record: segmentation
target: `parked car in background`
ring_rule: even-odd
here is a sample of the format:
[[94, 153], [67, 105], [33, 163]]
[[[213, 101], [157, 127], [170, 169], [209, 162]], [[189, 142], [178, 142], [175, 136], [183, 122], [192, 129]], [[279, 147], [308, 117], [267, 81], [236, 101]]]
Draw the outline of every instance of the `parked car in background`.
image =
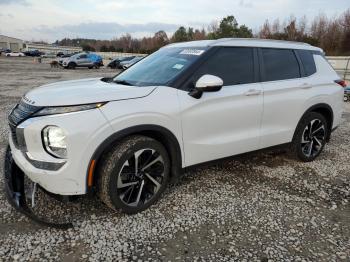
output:
[[105, 65], [103, 63], [103, 58], [99, 55], [92, 53], [88, 53], [88, 58], [96, 65], [100, 67]]
[[2, 52], [7, 53], [11, 53], [12, 52], [11, 49], [6, 48], [2, 50], [4, 51]]
[[66, 54], [62, 52], [58, 52], [56, 55], [56, 57], [62, 57]]
[[[37, 185], [65, 200], [70, 196], [96, 192], [107, 206], [130, 214], [145, 210], [159, 199], [171, 180], [177, 179], [186, 168], [203, 163], [279, 145], [287, 146], [288, 152], [292, 157], [304, 162], [313, 161], [319, 156], [330, 139], [332, 131], [338, 127], [342, 120], [344, 88], [340, 84], [339, 77], [323, 55], [323, 50], [307, 44], [272, 40], [240, 39], [225, 39], [172, 44], [162, 48], [113, 78], [93, 78], [53, 83], [29, 90], [9, 115], [10, 137], [6, 160], [5, 186], [11, 203], [25, 211], [24, 177], [33, 181], [29, 190], [33, 207]], [[78, 63], [87, 58], [87, 54], [80, 54], [68, 61]], [[327, 158], [328, 149], [322, 158]]]
[[136, 57], [134, 56], [130, 56], [126, 57], [119, 57], [112, 60], [107, 66], [108, 67], [112, 69], [120, 68], [119, 67], [120, 63], [123, 62], [132, 60], [132, 59]]
[[56, 54], [54, 53], [44, 53], [40, 56], [43, 58], [56, 58]]
[[128, 61], [124, 61], [120, 62], [119, 67], [117, 68], [121, 69], [125, 69], [124, 70], [130, 67], [144, 58], [145, 57], [134, 57], [134, 58]]
[[27, 51], [23, 53], [27, 56], [35, 57], [39, 57], [44, 54], [44, 53], [37, 50], [30, 50], [32, 51]]
[[11, 53], [11, 49], [5, 48], [1, 49], [2, 52], [6, 54], [9, 53]]
[[102, 57], [95, 54], [89, 53], [80, 53], [74, 55], [70, 57], [65, 58], [59, 62], [64, 68], [73, 69], [77, 67], [86, 67], [90, 69], [95, 68], [99, 68], [102, 64], [103, 66]]
[[24, 53], [20, 52], [8, 52], [10, 53], [6, 53], [5, 56], [8, 57], [23, 57], [26, 55]]
[[344, 88], [344, 100], [345, 102], [349, 102], [350, 100], [350, 86], [348, 86]]
[[6, 48], [2, 48], [1, 50], [0, 48], [0, 56], [2, 53], [7, 54], [5, 53], [10, 53], [11, 51], [11, 50]]
[[61, 58], [65, 58], [70, 57], [76, 53], [72, 53], [70, 54], [65, 54], [61, 56]]

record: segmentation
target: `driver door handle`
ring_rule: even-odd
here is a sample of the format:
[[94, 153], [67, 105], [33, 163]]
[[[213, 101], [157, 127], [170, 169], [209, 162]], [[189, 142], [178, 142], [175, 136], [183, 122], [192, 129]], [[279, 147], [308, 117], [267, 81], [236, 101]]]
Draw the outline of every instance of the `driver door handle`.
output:
[[245, 93], [246, 96], [254, 96], [259, 95], [263, 92], [261, 90], [255, 89], [251, 89], [246, 92]]

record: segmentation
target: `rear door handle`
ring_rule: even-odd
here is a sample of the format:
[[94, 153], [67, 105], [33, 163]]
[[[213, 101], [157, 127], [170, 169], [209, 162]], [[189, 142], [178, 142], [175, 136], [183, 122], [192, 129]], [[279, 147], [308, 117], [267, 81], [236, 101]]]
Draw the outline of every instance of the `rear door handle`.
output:
[[249, 90], [244, 94], [247, 96], [252, 96], [259, 95], [263, 92], [260, 90], [255, 89], [251, 89]]
[[307, 83], [303, 83], [300, 87], [302, 89], [308, 89], [312, 88], [312, 85]]

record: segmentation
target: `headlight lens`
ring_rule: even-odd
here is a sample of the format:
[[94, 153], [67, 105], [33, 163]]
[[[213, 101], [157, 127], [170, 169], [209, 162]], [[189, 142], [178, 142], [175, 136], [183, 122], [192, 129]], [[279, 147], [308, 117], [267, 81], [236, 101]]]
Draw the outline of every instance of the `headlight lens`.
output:
[[47, 152], [55, 157], [62, 158], [66, 158], [67, 156], [67, 150], [66, 135], [63, 129], [60, 128], [56, 126], [48, 126], [43, 129], [42, 133], [43, 137], [43, 143], [45, 148]]
[[34, 114], [33, 116], [40, 116], [49, 115], [60, 114], [69, 113], [87, 110], [103, 107], [102, 106], [107, 103], [105, 102], [101, 103], [98, 103], [81, 105], [71, 106], [64, 106], [50, 107], [46, 107]]

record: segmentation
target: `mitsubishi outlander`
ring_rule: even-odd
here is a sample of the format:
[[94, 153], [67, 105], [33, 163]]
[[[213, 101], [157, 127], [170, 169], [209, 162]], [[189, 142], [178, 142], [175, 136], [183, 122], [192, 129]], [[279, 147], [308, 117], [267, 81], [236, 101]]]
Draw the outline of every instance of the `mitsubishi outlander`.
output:
[[95, 78], [54, 83], [36, 88], [25, 94], [9, 115], [10, 134], [6, 162], [6, 191], [12, 203], [18, 207], [24, 201], [23, 178], [31, 180], [34, 188], [38, 187], [55, 196], [73, 196], [96, 192], [109, 207], [128, 213], [136, 213], [146, 209], [158, 199], [171, 180], [179, 176], [185, 168], [206, 162], [282, 144], [288, 146], [292, 155], [302, 161], [311, 161], [318, 157], [329, 140], [332, 132], [340, 123], [343, 106], [343, 90], [338, 76], [327, 61], [321, 49], [304, 43], [251, 39], [222, 39], [172, 44], [164, 47], [113, 78]]

